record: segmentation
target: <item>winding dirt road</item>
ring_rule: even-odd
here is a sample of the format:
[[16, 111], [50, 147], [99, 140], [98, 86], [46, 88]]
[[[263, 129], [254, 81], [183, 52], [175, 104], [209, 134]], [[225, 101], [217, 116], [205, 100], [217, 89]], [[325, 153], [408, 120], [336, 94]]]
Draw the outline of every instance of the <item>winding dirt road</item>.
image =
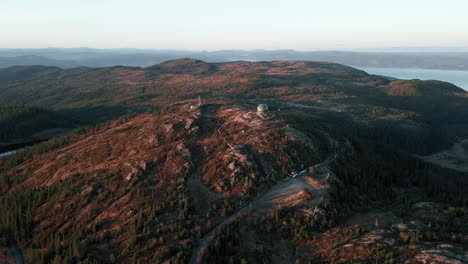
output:
[[206, 252], [210, 243], [214, 238], [214, 234], [225, 226], [233, 222], [237, 218], [248, 213], [250, 209], [257, 210], [263, 210], [277, 206], [279, 201], [295, 202], [287, 199], [288, 197], [292, 197], [296, 194], [300, 192], [305, 188], [309, 189], [315, 198], [316, 204], [320, 202], [323, 194], [326, 190], [320, 187], [316, 188], [305, 180], [305, 174], [308, 169], [321, 167], [326, 165], [336, 158], [337, 154], [334, 154], [321, 163], [313, 165], [302, 171], [293, 175], [286, 180], [280, 182], [256, 198], [251, 204], [240, 209], [235, 212], [230, 216], [225, 219], [210, 231], [201, 239], [197, 242], [193, 252], [189, 263], [196, 264], [201, 263], [203, 256]]

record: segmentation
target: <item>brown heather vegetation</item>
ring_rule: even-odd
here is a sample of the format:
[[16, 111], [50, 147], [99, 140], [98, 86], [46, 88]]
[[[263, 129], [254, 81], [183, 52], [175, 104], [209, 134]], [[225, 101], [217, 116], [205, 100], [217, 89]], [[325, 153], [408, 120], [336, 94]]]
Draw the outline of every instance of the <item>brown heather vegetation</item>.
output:
[[390, 83], [390, 88], [386, 90], [386, 94], [393, 96], [417, 96], [421, 95], [420, 91], [410, 83], [406, 81], [394, 81]]
[[397, 96], [410, 96], [433, 95], [450, 95], [456, 93], [461, 89], [452, 84], [439, 81], [432, 81], [410, 80], [396, 80], [398, 81], [393, 81], [388, 85], [392, 88], [387, 89], [386, 91], [388, 95]]
[[[54, 262], [99, 262], [112, 259], [127, 263], [138, 261], [144, 263], [161, 261], [170, 259], [178, 264], [187, 260], [190, 249], [197, 237], [258, 192], [303, 166], [318, 161], [321, 155], [318, 150], [321, 143], [291, 130], [279, 116], [260, 116], [246, 108], [205, 105], [201, 107], [190, 105], [181, 105], [138, 116], [134, 118], [123, 118], [70, 136], [66, 144], [41, 155], [22, 156], [21, 165], [5, 172], [2, 177], [3, 204], [5, 224], [13, 234], [28, 261], [45, 263]], [[193, 182], [199, 181], [198, 185], [207, 185], [206, 191], [218, 195], [207, 208], [199, 208], [205, 204], [189, 194], [195, 193]], [[1, 161], [4, 166], [11, 160], [16, 160], [21, 152]], [[300, 142], [305, 140], [311, 143], [304, 147]]]

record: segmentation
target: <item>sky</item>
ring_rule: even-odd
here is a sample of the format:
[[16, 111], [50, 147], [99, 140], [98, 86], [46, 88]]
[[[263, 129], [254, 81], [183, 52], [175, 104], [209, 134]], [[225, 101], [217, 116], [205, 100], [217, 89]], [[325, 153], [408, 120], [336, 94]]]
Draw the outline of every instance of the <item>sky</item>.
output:
[[182, 49], [186, 50], [259, 49], [332, 50], [364, 48], [445, 46], [468, 47], [468, 0], [280, 0], [138, 0], [0, 0], [0, 48], [90, 47], [101, 48]]

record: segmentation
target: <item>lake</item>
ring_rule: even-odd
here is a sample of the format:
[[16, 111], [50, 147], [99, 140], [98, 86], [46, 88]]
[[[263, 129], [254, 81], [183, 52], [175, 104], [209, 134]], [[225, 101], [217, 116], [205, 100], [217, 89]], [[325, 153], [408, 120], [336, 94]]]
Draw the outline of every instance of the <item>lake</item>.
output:
[[433, 80], [437, 80], [444, 81], [452, 83], [465, 90], [468, 91], [468, 71], [444, 70], [421, 69], [405, 68], [384, 68], [362, 67], [355, 67], [355, 68], [363, 70], [370, 74], [383, 75], [383, 76], [394, 77], [398, 79], [410, 79]]
[[0, 153], [0, 158], [8, 156], [13, 154], [17, 152], [18, 151], [20, 150], [12, 150], [14, 151], [3, 152], [5, 153]]

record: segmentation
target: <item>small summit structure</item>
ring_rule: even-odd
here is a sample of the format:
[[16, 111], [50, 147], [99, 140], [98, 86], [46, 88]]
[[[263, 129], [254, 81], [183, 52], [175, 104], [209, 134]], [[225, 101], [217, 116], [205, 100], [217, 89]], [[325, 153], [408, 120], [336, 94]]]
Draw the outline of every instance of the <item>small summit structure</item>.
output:
[[264, 113], [268, 112], [268, 106], [265, 104], [259, 104], [257, 107], [257, 112], [260, 113]]

